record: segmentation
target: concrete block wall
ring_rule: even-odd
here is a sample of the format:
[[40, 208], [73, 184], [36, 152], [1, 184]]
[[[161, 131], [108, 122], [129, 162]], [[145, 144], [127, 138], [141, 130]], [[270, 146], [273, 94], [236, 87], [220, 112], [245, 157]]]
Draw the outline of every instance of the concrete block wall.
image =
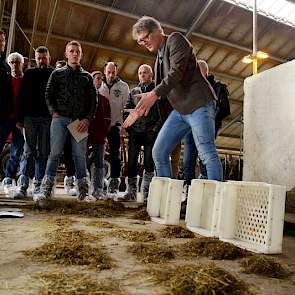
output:
[[245, 80], [244, 85], [244, 157], [243, 180], [250, 181], [261, 181], [273, 184], [286, 185], [288, 191], [295, 186], [295, 60], [289, 62], [250, 77]]

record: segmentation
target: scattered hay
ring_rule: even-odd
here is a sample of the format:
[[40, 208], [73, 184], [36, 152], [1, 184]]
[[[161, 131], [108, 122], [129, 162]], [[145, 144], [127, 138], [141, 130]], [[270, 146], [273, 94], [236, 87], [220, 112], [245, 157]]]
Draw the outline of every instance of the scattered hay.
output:
[[114, 232], [114, 235], [119, 238], [120, 238], [133, 242], [149, 242], [154, 241], [156, 240], [156, 236], [151, 232], [147, 231], [141, 231], [143, 232], [137, 231], [122, 230], [118, 230]]
[[174, 253], [171, 247], [167, 246], [162, 246], [154, 244], [135, 243], [127, 248], [127, 251], [131, 253], [137, 257], [141, 262], [146, 263], [164, 263], [171, 259], [175, 257]]
[[133, 219], [137, 219], [146, 221], [150, 221], [150, 217], [146, 209], [146, 207], [145, 207], [143, 208], [142, 208], [135, 213], [132, 217]]
[[72, 230], [66, 229], [61, 227], [49, 234], [48, 233], [48, 237], [53, 241], [51, 242], [59, 243], [63, 242], [64, 243], [72, 243], [91, 242], [97, 242], [100, 238], [99, 236], [88, 233], [83, 231], [77, 230]]
[[196, 238], [182, 245], [178, 245], [178, 254], [182, 257], [186, 258], [197, 257], [202, 256], [217, 260], [221, 260], [225, 259], [228, 260], [232, 260], [250, 255], [248, 251], [239, 248], [229, 243], [223, 242], [217, 239], [211, 238], [201, 237], [203, 238]]
[[24, 253], [33, 259], [40, 262], [44, 262], [55, 263], [65, 265], [87, 265], [94, 268], [101, 270], [106, 269], [110, 269], [112, 266], [112, 260], [110, 257], [103, 249], [91, 247], [90, 245], [84, 244], [80, 242], [63, 242], [46, 243], [36, 249], [24, 251]]
[[147, 223], [143, 221], [136, 221], [129, 223], [131, 224], [135, 224], [142, 225], [146, 225]]
[[119, 282], [112, 279], [108, 279], [101, 282], [97, 282], [96, 280], [92, 279], [87, 276], [79, 274], [67, 274], [59, 272], [51, 273], [37, 273], [32, 276], [38, 279], [42, 282], [43, 286], [42, 291], [41, 289], [39, 295], [73, 295], [71, 294], [82, 295], [88, 294], [95, 295], [119, 295], [124, 294], [120, 286]]
[[233, 294], [240, 295], [245, 294], [250, 294], [250, 293], [246, 284], [236, 276], [228, 272], [212, 263], [211, 264], [185, 265], [174, 267], [166, 267], [159, 270], [148, 270], [148, 273], [152, 274], [155, 280], [160, 283], [164, 283], [168, 294], [181, 295], [186, 295], [195, 294], [199, 295], [204, 294]]
[[252, 273], [269, 277], [276, 278], [286, 278], [289, 274], [289, 272], [278, 262], [274, 259], [270, 257], [262, 256], [253, 256], [248, 258], [241, 261], [241, 265], [243, 268], [243, 272], [248, 273]]
[[70, 218], [56, 218], [54, 219], [49, 219], [49, 221], [53, 223], [55, 225], [61, 227], [68, 227], [74, 224], [75, 223], [76, 223], [78, 222]]
[[113, 223], [111, 223], [106, 221], [96, 220], [92, 220], [94, 221], [90, 221], [85, 224], [88, 226], [98, 227], [105, 228], [120, 228], [120, 226]]
[[188, 265], [174, 266], [168, 266], [166, 265], [154, 267], [147, 269], [143, 272], [145, 273], [152, 276], [153, 277], [153, 281], [155, 281], [158, 283], [163, 283], [167, 284], [170, 279], [178, 273], [183, 273], [183, 275], [188, 274], [196, 275], [197, 274], [198, 266], [194, 265], [186, 264]]
[[180, 226], [167, 226], [160, 231], [162, 237], [167, 238], [193, 238], [195, 237], [194, 233]]
[[52, 200], [47, 208], [40, 209], [40, 207], [35, 207], [38, 211], [52, 212], [63, 215], [65, 214], [74, 215], [78, 215], [90, 217], [100, 217], [98, 218], [106, 217], [110, 217], [117, 216], [123, 213], [125, 209], [123, 205], [118, 203], [111, 200], [101, 202], [89, 203], [79, 202], [71, 200]]
[[103, 248], [99, 248], [93, 247], [85, 242], [95, 242], [99, 239], [97, 236], [77, 230], [69, 230], [62, 228], [60, 228], [48, 235], [52, 241], [32, 250], [23, 251], [26, 255], [37, 261], [54, 263], [66, 265], [87, 265], [96, 268], [100, 270], [105, 269], [110, 269], [113, 265], [111, 257], [106, 252]]

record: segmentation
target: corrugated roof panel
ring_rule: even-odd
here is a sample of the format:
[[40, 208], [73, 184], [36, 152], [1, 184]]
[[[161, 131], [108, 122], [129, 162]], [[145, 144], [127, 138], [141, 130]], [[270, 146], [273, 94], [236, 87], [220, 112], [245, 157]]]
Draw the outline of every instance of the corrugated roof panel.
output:
[[[268, 1], [261, 0], [257, 0], [257, 9], [258, 13], [265, 16], [275, 20], [275, 21], [283, 23], [290, 26], [295, 27], [295, 5], [291, 1], [281, 0], [266, 0]], [[222, 0], [231, 3], [240, 7], [242, 7], [248, 10], [253, 10], [253, 0]]]
[[226, 72], [230, 70], [232, 66], [238, 62], [242, 59], [242, 54], [240, 53], [231, 51], [226, 57], [218, 66], [217, 70], [220, 72]]
[[206, 61], [208, 61], [208, 60], [216, 50], [218, 48], [212, 44], [208, 43], [207, 42], [206, 46], [202, 47], [201, 49], [197, 51], [197, 57], [198, 59], [202, 59]]
[[228, 54], [228, 50], [224, 49], [225, 48], [220, 47], [220, 50], [218, 47], [214, 55], [211, 56], [207, 61], [210, 66], [210, 67], [213, 71], [219, 63], [224, 60], [225, 56]]

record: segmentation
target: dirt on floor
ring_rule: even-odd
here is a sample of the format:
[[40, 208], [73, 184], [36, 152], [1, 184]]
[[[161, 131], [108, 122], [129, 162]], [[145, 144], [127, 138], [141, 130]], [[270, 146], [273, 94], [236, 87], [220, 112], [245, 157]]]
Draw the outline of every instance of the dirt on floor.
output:
[[[22, 218], [0, 218], [0, 295], [7, 295], [30, 294], [34, 295], [57, 294], [149, 294], [205, 294], [196, 289], [196, 284], [200, 279], [198, 275], [198, 269], [204, 270], [208, 264], [212, 268], [212, 262], [217, 267], [241, 281], [247, 288], [243, 292], [231, 291], [227, 294], [295, 294], [295, 237], [284, 236], [283, 254], [271, 256], [287, 270], [288, 274], [285, 278], [272, 278], [252, 273], [243, 272], [242, 264], [243, 258], [220, 260], [213, 260], [209, 257], [194, 255], [179, 255], [180, 246], [202, 237], [196, 236], [192, 237], [185, 235], [163, 235], [163, 230], [166, 226], [146, 220], [134, 219], [135, 214], [143, 208], [124, 209], [100, 202], [90, 209], [105, 212], [104, 217], [98, 217], [94, 214], [75, 214], [75, 210], [38, 210], [33, 206], [23, 203], [18, 206], [26, 215]], [[188, 283], [195, 282], [194, 289], [184, 288], [188, 280], [181, 281], [181, 289], [170, 288], [168, 284], [156, 278], [151, 270], [159, 271], [165, 275], [165, 271], [169, 269], [170, 273], [166, 273], [171, 280], [171, 269], [180, 269], [187, 266], [195, 268], [194, 275]], [[111, 261], [107, 268], [96, 265], [95, 255], [102, 252]], [[83, 253], [81, 249], [90, 249], [88, 254], [91, 263], [83, 265]], [[144, 259], [143, 255], [149, 255], [166, 259]], [[226, 284], [226, 277], [223, 281], [220, 277], [217, 281]], [[77, 249], [77, 255], [73, 255], [72, 249]], [[212, 289], [211, 293], [207, 294], [220, 294]], [[183, 219], [180, 225], [184, 227]], [[169, 228], [169, 232], [175, 232]], [[42, 251], [42, 257], [38, 256]]]

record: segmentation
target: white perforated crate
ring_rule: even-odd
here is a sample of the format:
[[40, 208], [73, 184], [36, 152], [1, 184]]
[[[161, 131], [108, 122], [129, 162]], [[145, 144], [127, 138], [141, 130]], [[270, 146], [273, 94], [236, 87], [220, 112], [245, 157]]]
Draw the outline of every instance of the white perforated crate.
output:
[[175, 225], [179, 224], [181, 205], [183, 182], [182, 180], [178, 180], [162, 177], [153, 177], [152, 181], [150, 185], [147, 206], [147, 211], [152, 221], [163, 224]]
[[281, 253], [282, 247], [284, 216], [286, 191], [286, 187], [277, 185], [273, 185], [265, 183], [252, 182], [229, 182], [224, 184], [224, 188], [221, 200], [221, 208], [220, 223], [219, 238], [224, 241], [232, 243], [240, 247], [254, 252], [267, 254], [276, 253]]
[[193, 179], [189, 190], [185, 222], [186, 220], [186, 227], [190, 230], [196, 233], [206, 236], [211, 237], [218, 236], [219, 225], [218, 227], [220, 208], [220, 195], [222, 191], [223, 183], [213, 180]]

